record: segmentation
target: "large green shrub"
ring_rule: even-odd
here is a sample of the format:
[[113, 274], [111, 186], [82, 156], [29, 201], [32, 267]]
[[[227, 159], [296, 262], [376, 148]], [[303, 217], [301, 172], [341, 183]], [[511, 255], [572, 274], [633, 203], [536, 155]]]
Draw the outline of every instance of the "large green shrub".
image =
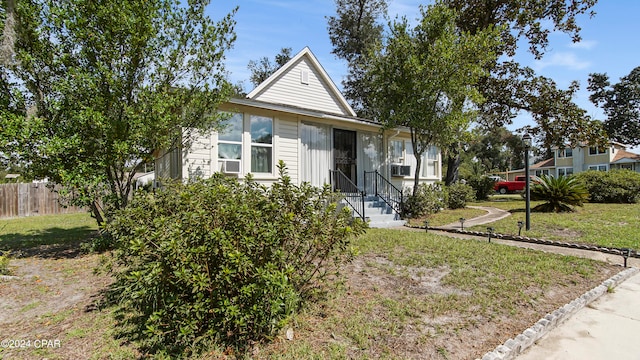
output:
[[542, 212], [573, 212], [573, 206], [583, 206], [583, 203], [588, 200], [589, 194], [582, 184], [573, 177], [560, 176], [556, 177], [543, 175], [540, 180], [533, 185], [530, 190], [530, 199], [536, 201], [541, 200], [546, 202], [536, 206], [531, 210]]
[[414, 195], [410, 189], [405, 189], [403, 208], [403, 213], [405, 217], [418, 218], [431, 214], [439, 212], [446, 204], [445, 200], [446, 196], [440, 184], [430, 184], [420, 183]]
[[640, 199], [640, 173], [629, 170], [619, 170], [615, 169], [607, 172], [603, 172], [591, 170], [575, 175], [579, 182], [586, 188], [590, 195], [589, 202], [600, 203], [637, 203]]
[[467, 202], [474, 201], [475, 199], [475, 191], [470, 185], [459, 182], [457, 182], [448, 186], [446, 190], [446, 201], [448, 209], [457, 209], [464, 208]]
[[258, 184], [250, 178], [241, 181], [217, 175], [210, 179], [184, 184], [172, 184], [154, 194], [140, 192], [126, 209], [119, 213], [108, 229], [118, 248], [115, 255], [118, 272], [112, 294], [119, 305], [119, 314], [125, 319], [124, 328], [133, 327], [131, 334], [137, 334], [141, 347], [148, 352], [176, 355], [199, 351], [211, 342], [241, 350], [251, 343], [269, 336], [282, 325], [283, 321], [305, 301], [313, 296], [327, 275], [335, 272], [340, 264], [351, 256], [349, 239], [363, 232], [366, 226], [361, 220], [353, 220], [348, 210], [338, 207], [336, 196], [327, 187], [320, 189], [304, 184], [297, 186], [292, 184], [281, 163], [281, 179], [270, 188]]
[[475, 193], [475, 200], [482, 201], [487, 200], [489, 196], [495, 192], [494, 188], [495, 182], [494, 180], [486, 176], [482, 175], [471, 175], [467, 180], [467, 184], [472, 187]]

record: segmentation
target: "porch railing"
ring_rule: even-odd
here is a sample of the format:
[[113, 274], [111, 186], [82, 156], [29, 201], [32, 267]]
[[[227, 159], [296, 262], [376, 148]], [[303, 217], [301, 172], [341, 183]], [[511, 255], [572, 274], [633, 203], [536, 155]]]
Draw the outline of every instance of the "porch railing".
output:
[[330, 183], [333, 191], [339, 191], [340, 193], [358, 216], [364, 221], [366, 221], [365, 214], [365, 192], [358, 188], [358, 186], [354, 183], [340, 170], [330, 170]]
[[403, 193], [381, 174], [376, 170], [374, 171], [364, 171], [364, 178], [365, 190], [370, 191], [385, 202], [399, 214], [402, 214], [403, 200]]

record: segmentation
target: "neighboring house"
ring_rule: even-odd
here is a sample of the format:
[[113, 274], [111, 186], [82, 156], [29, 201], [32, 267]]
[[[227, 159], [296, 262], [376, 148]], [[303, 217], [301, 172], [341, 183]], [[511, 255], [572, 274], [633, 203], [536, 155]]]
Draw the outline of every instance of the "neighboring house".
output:
[[[285, 162], [292, 180], [296, 183], [308, 182], [318, 187], [334, 181], [332, 171], [340, 170], [345, 176], [369, 195], [373, 190], [372, 174], [368, 174], [365, 185], [365, 172], [377, 171], [399, 189], [412, 186], [416, 162], [413, 153], [408, 129], [397, 129], [382, 131], [381, 125], [373, 121], [356, 117], [355, 113], [311, 51], [305, 48], [244, 98], [240, 99], [235, 98], [222, 105], [220, 109], [231, 114], [224, 132], [198, 137], [188, 151], [176, 150], [160, 153], [156, 160], [156, 178], [170, 177], [186, 179], [196, 177], [208, 177], [217, 172], [240, 177], [251, 173], [256, 181], [267, 184], [276, 181], [278, 177], [276, 165], [280, 159]], [[433, 182], [441, 180], [441, 156], [438, 148], [432, 147], [423, 156], [422, 166], [419, 170], [420, 182]]]
[[[554, 149], [554, 157], [541, 161], [530, 166], [530, 173], [537, 176], [546, 175], [558, 176], [575, 174], [589, 170], [604, 171], [608, 171], [614, 169], [625, 169], [640, 172], [640, 154], [633, 153], [626, 150], [626, 146], [619, 143], [613, 142], [607, 147], [583, 146], [560, 148]], [[520, 169], [508, 173], [509, 178], [524, 174], [524, 170]]]

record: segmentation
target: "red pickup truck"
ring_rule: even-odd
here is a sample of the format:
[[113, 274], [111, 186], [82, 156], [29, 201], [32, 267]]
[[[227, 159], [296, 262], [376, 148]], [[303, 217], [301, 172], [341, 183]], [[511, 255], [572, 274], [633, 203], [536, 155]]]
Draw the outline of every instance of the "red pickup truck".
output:
[[[519, 176], [516, 176], [514, 181], [500, 181], [496, 182], [494, 186], [494, 190], [502, 194], [510, 193], [524, 190], [526, 185], [525, 178], [524, 174]], [[530, 176], [531, 183], [535, 183], [535, 182], [539, 181], [539, 178], [535, 176]]]

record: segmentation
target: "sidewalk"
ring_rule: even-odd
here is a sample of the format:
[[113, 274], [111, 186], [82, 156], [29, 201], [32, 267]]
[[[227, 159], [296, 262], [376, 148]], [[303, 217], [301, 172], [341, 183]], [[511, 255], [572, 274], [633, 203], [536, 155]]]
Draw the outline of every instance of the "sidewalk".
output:
[[[550, 330], [519, 355], [514, 356], [519, 360], [614, 360], [640, 360], [640, 351], [637, 346], [640, 339], [640, 270], [609, 292], [602, 290], [603, 294], [581, 309], [554, 328]], [[620, 256], [589, 251], [495, 239], [495, 242], [545, 251], [590, 258], [611, 263], [620, 263]], [[465, 226], [486, 224], [506, 217], [510, 214], [499, 209], [484, 207], [475, 207], [488, 211], [485, 215], [465, 221]], [[628, 266], [640, 267], [640, 259], [629, 258]], [[464, 238], [473, 238], [465, 235], [441, 232], [443, 235]], [[442, 227], [450, 229], [460, 229], [460, 223], [453, 223]], [[512, 353], [503, 358], [513, 359]]]
[[564, 323], [552, 330], [540, 340], [516, 359], [521, 360], [584, 360], [595, 359], [640, 360], [640, 351], [637, 344], [640, 339], [640, 272], [636, 274], [615, 288], [613, 293], [606, 293], [586, 307], [579, 311]]

